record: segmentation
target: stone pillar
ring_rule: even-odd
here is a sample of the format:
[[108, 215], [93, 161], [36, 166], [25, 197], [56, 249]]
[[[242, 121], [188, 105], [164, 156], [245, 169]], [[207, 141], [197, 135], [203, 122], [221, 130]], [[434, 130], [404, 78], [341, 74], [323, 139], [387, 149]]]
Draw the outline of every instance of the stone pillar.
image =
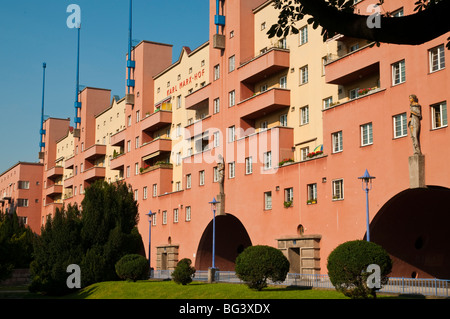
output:
[[422, 154], [416, 154], [414, 155], [409, 157], [409, 170], [410, 184], [410, 188], [426, 188], [425, 177], [425, 156]]
[[221, 216], [225, 215], [225, 194], [218, 194], [217, 196], [217, 200], [219, 203], [217, 205], [216, 216]]

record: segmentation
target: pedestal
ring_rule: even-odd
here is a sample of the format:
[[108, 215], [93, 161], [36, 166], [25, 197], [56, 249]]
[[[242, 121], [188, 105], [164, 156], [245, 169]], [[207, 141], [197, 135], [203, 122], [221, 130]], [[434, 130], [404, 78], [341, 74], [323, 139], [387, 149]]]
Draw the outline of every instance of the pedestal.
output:
[[425, 177], [425, 156], [422, 154], [415, 154], [417, 155], [410, 156], [409, 159], [409, 170], [410, 184], [410, 188], [426, 188]]
[[215, 276], [216, 272], [220, 269], [216, 268], [211, 268], [213, 267], [209, 268], [208, 269], [208, 283], [212, 283], [216, 282], [215, 280]]
[[217, 196], [217, 200], [219, 203], [217, 204], [217, 208], [216, 215], [218, 216], [225, 215], [225, 194], [218, 194]]

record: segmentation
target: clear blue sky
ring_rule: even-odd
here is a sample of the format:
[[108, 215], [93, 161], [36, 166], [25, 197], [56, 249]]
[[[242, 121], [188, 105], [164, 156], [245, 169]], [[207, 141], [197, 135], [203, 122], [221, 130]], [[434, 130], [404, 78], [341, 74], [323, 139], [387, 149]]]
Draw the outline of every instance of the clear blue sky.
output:
[[[42, 99], [42, 63], [46, 61], [45, 115], [58, 118], [73, 118], [75, 92], [77, 33], [76, 29], [68, 29], [66, 22], [70, 14], [66, 12], [70, 4], [80, 5], [82, 23], [81, 36], [80, 85], [110, 89], [113, 95], [125, 96], [126, 57], [128, 42], [129, 0], [7, 0], [0, 3], [0, 141], [1, 145], [0, 162], [0, 174], [20, 161], [29, 162], [38, 162], [39, 136]], [[133, 39], [173, 44], [173, 60], [178, 59], [182, 46], [188, 46], [193, 50], [209, 39], [209, 0], [133, 0]]]

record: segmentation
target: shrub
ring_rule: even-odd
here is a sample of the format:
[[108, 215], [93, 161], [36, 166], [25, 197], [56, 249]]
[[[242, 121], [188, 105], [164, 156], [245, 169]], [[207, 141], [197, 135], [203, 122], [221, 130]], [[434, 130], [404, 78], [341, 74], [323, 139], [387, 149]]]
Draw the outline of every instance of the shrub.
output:
[[369, 265], [374, 264], [380, 266], [380, 282], [381, 286], [387, 283], [388, 278], [387, 275], [392, 271], [392, 261], [388, 253], [380, 246], [374, 243], [363, 240], [356, 240], [343, 243], [333, 250], [329, 256], [327, 267], [330, 280], [337, 290], [341, 292], [345, 295], [352, 298], [368, 298], [370, 294], [372, 297], [376, 298], [376, 291], [380, 288], [368, 288], [367, 281], [371, 273], [367, 273], [367, 269]]
[[267, 246], [259, 245], [247, 247], [238, 257], [237, 256], [235, 269], [237, 276], [247, 284], [249, 288], [256, 289], [259, 291], [266, 287], [268, 278], [274, 282], [280, 282], [284, 281], [289, 270], [290, 265], [288, 260], [279, 249]]
[[118, 276], [122, 279], [127, 280], [131, 280], [133, 281], [147, 279], [149, 274], [149, 265], [147, 259], [141, 255], [137, 254], [128, 254], [121, 258], [115, 265], [116, 272]]
[[192, 282], [192, 278], [194, 277], [196, 270], [195, 268], [191, 266], [191, 260], [187, 258], [184, 258], [178, 262], [176, 267], [172, 275], [173, 280], [178, 284], [186, 285]]

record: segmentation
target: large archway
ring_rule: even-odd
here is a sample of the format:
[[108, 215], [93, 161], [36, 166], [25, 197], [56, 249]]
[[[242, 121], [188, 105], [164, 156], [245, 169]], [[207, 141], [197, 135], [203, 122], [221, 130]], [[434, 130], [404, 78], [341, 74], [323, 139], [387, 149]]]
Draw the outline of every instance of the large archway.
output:
[[371, 223], [370, 228], [370, 234], [371, 240], [385, 248], [394, 261], [391, 277], [414, 277], [450, 279], [450, 239], [449, 235], [450, 215], [450, 189], [436, 186], [429, 186], [425, 188], [408, 189], [396, 195], [381, 208]]
[[[247, 247], [252, 245], [250, 238], [244, 226], [235, 216], [228, 214], [224, 215], [216, 216], [215, 234], [216, 234], [215, 260], [216, 268], [222, 271], [234, 271], [236, 257]], [[212, 247], [213, 225], [213, 221], [211, 221], [206, 228], [200, 240], [196, 256], [195, 268], [201, 270], [205, 270], [212, 266]]]

